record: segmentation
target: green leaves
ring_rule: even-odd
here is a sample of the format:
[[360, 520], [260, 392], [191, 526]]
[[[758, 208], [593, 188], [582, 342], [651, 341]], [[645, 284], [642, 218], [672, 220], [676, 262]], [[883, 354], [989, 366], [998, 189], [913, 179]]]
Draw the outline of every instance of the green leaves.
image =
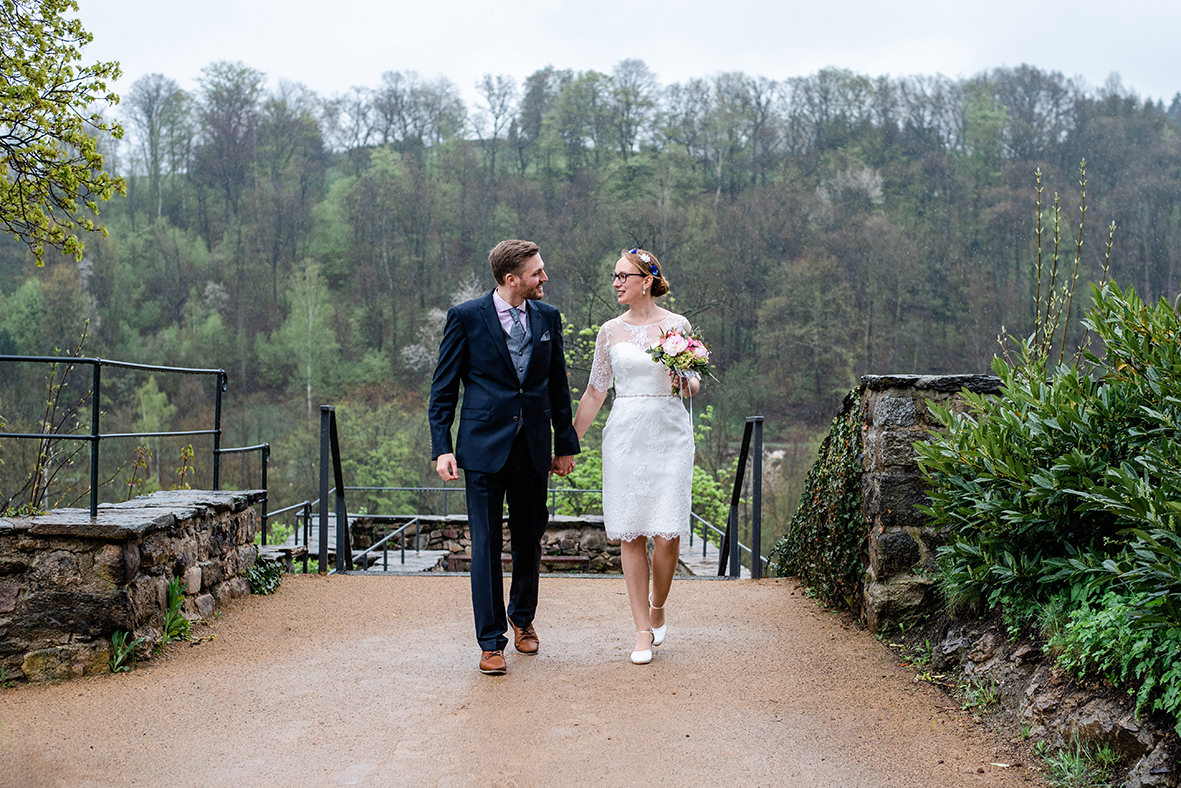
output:
[[8, 40], [0, 50], [0, 188], [0, 219], [14, 237], [24, 240], [41, 266], [46, 246], [55, 247], [81, 261], [83, 247], [80, 233], [95, 231], [106, 232], [79, 208], [79, 199], [90, 213], [97, 216], [97, 201], [125, 191], [123, 181], [102, 171], [103, 157], [98, 151], [96, 135], [122, 136], [122, 128], [92, 109], [97, 102], [118, 103], [118, 96], [106, 93], [106, 81], [119, 78], [118, 64], [111, 61], [78, 68], [70, 64], [81, 60], [80, 48], [92, 40], [77, 20], [63, 17], [79, 8], [74, 0], [3, 0], [0, 4], [0, 25]]
[[786, 535], [776, 546], [772, 554], [772, 565], [778, 574], [798, 576], [827, 603], [848, 609], [858, 609], [864, 566], [865, 524], [861, 509], [861, 432], [859, 412], [860, 399], [855, 390], [846, 401], [846, 408], [833, 420], [830, 430], [821, 447], [818, 459], [809, 472], [799, 506]]
[[[1088, 354], [1085, 366], [1063, 365], [1051, 370], [1027, 351], [1015, 365], [1000, 360], [993, 366], [1003, 383], [1001, 396], [991, 400], [971, 397], [967, 415], [935, 411], [947, 432], [917, 445], [921, 466], [930, 484], [928, 514], [946, 529], [948, 541], [938, 552], [941, 582], [949, 601], [1005, 608], [1009, 614], [1070, 601], [1074, 612], [1053, 636], [1063, 664], [1080, 672], [1095, 671], [1136, 693], [1138, 705], [1181, 714], [1181, 671], [1176, 667], [1181, 649], [1181, 444], [1181, 354], [1177, 340], [1181, 322], [1171, 304], [1144, 305], [1133, 292], [1111, 285], [1093, 288], [1094, 305], [1085, 322], [1104, 343], [1105, 355]], [[1102, 596], [1097, 607], [1085, 602]]]

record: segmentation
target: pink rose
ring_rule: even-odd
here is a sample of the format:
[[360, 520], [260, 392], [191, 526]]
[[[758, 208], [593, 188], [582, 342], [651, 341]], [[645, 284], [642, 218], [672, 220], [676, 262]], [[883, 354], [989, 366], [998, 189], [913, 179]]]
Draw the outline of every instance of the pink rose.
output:
[[689, 348], [689, 342], [682, 334], [671, 333], [662, 341], [662, 347], [664, 352], [670, 355], [675, 356]]
[[704, 344], [698, 342], [694, 342], [690, 349], [691, 349], [693, 356], [698, 359], [708, 360], [709, 356], [709, 351]]

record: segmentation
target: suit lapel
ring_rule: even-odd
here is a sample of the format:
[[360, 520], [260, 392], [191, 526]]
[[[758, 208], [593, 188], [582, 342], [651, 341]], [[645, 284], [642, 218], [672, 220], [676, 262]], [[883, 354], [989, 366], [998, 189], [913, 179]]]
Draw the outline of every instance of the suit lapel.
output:
[[541, 338], [548, 330], [548, 326], [540, 308], [534, 305], [534, 301], [526, 300], [526, 305], [529, 329], [531, 334], [530, 338], [531, 354], [527, 371], [530, 371], [533, 365], [540, 355], [539, 350]]
[[512, 360], [507, 345], [507, 338], [499, 320], [492, 294], [489, 292], [481, 306], [481, 312], [492, 343], [496, 347], [510, 372], [515, 376]]

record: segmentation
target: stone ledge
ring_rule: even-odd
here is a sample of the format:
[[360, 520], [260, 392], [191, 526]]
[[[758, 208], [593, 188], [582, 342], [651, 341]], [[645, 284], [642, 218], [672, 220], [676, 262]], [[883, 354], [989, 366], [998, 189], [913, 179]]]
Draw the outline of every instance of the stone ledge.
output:
[[956, 393], [964, 389], [977, 393], [996, 394], [1000, 389], [1000, 379], [994, 376], [981, 374], [933, 375], [894, 374], [896, 375], [865, 375], [860, 378], [860, 384], [869, 391], [883, 391], [896, 388], [909, 389], [947, 393]]
[[104, 670], [110, 653], [112, 632], [119, 629], [146, 638], [140, 649], [148, 649], [161, 637], [168, 601], [169, 582], [174, 578], [187, 584], [182, 612], [190, 618], [208, 618], [222, 602], [250, 593], [246, 577], [258, 554], [253, 542], [258, 519], [252, 504], [264, 499], [264, 492], [173, 491], [140, 497], [129, 502], [102, 506], [92, 521], [88, 509], [70, 509], [0, 522], [0, 666], [8, 676], [50, 681]]
[[245, 491], [162, 491], [123, 502], [99, 504], [96, 518], [92, 520], [86, 508], [62, 508], [40, 515], [0, 519], [0, 528], [11, 533], [24, 533], [36, 537], [62, 536], [114, 540], [141, 537], [154, 531], [172, 528], [179, 522], [212, 513], [223, 512], [238, 513], [266, 497], [265, 490]]

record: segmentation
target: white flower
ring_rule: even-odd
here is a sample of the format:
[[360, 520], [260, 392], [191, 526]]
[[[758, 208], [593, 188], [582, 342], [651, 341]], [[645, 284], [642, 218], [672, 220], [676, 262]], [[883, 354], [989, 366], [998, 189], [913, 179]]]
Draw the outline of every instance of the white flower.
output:
[[638, 255], [644, 263], [651, 263], [651, 258], [647, 253], [642, 253]]
[[676, 333], [671, 333], [664, 338], [661, 344], [664, 352], [672, 356], [675, 356], [684, 351], [689, 347], [689, 342], [683, 335]]

